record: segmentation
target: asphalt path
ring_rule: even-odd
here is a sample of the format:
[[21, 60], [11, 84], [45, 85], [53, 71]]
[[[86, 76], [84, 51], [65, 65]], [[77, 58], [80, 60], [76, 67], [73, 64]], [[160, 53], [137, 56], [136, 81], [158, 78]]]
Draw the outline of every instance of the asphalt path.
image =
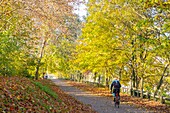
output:
[[136, 108], [135, 106], [130, 105], [121, 103], [119, 108], [115, 107], [114, 104], [113, 100], [107, 97], [98, 96], [86, 91], [81, 90], [76, 88], [77, 87], [72, 86], [66, 82], [67, 81], [56, 79], [51, 80], [62, 90], [66, 93], [72, 96], [83, 103], [91, 106], [92, 108], [93, 109], [99, 113], [155, 113], [150, 111], [149, 111], [145, 109], [140, 108]]

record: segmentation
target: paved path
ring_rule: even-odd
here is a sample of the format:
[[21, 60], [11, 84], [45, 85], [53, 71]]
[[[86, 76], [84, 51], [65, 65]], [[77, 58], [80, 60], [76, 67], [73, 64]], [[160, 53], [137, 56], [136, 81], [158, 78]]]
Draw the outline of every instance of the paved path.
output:
[[52, 80], [56, 85], [60, 87], [63, 91], [70, 95], [74, 97], [78, 100], [85, 104], [91, 105], [93, 109], [99, 113], [154, 113], [152, 112], [147, 111], [149, 110], [139, 109], [141, 108], [136, 108], [132, 106], [124, 104], [121, 104], [119, 108], [115, 108], [114, 105], [113, 100], [109, 98], [105, 97], [98, 96], [90, 93], [91, 92], [86, 92], [76, 88], [68, 84], [65, 81], [61, 80], [56, 79]]

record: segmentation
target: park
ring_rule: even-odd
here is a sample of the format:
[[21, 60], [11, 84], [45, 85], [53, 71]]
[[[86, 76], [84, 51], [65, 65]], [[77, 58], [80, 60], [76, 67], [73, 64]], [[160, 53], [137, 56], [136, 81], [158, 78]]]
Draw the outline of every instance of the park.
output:
[[[30, 113], [96, 113], [168, 113], [170, 110], [170, 0], [0, 0], [0, 112], [5, 113], [17, 113], [19, 112]], [[121, 82], [120, 95], [120, 108], [115, 108], [112, 94], [110, 90], [111, 84], [115, 77]]]

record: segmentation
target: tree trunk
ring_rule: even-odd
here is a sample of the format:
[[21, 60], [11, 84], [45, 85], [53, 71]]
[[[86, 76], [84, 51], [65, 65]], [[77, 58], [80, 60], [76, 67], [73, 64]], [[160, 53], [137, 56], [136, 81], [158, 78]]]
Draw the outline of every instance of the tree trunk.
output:
[[122, 75], [123, 66], [122, 66], [119, 71], [119, 81], [121, 81]]
[[133, 65], [131, 65], [132, 69], [131, 82], [131, 87], [130, 92], [131, 90], [131, 96], [135, 95], [134, 94], [133, 92], [135, 85], [135, 71], [133, 67]]
[[160, 79], [156, 89], [154, 93], [154, 99], [158, 91], [163, 83], [163, 79], [165, 75], [166, 71], [168, 68], [169, 64], [166, 65], [168, 66], [166, 66]]
[[39, 76], [39, 70], [41, 62], [41, 60], [43, 56], [44, 50], [46, 43], [47, 40], [44, 40], [41, 50], [40, 55], [40, 59], [39, 57], [38, 61], [35, 74], [35, 79], [38, 80]]
[[106, 86], [109, 90], [109, 83], [108, 74], [108, 70], [106, 68], [106, 74], [105, 72], [106, 78]]
[[40, 60], [38, 60], [38, 63], [36, 68], [35, 79], [38, 80], [39, 76], [39, 69], [40, 65], [39, 67], [40, 63]]
[[136, 75], [134, 68], [132, 69], [131, 82], [131, 90], [135, 90], [135, 83], [136, 85], [135, 77], [135, 73]]
[[144, 80], [143, 75], [142, 73], [141, 82], [141, 98], [143, 98], [143, 92]]
[[132, 76], [131, 74], [130, 86], [130, 95], [133, 96], [133, 92], [131, 91], [133, 91], [132, 82]]
[[135, 68], [136, 54], [136, 48], [135, 47], [136, 39], [134, 39], [134, 41], [133, 39], [131, 43], [132, 45], [132, 67], [131, 65], [132, 69], [132, 73], [133, 87], [137, 86], [136, 85], [136, 77]]
[[101, 75], [99, 75], [98, 78], [98, 87], [100, 87]]

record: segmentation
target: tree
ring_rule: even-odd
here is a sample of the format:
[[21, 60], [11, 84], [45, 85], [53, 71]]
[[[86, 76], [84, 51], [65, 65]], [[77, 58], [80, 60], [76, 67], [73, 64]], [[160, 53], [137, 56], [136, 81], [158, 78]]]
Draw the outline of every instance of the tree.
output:
[[0, 10], [1, 10], [0, 15], [0, 33], [1, 47], [0, 51], [1, 55], [0, 58], [1, 62], [0, 64], [1, 68], [1, 72], [0, 73], [3, 75], [15, 75], [23, 73], [21, 72], [25, 70], [26, 70], [26, 63], [28, 59], [25, 56], [29, 55], [27, 49], [31, 47], [28, 45], [32, 40], [33, 39], [29, 38], [29, 35], [32, 31], [32, 27], [31, 29], [32, 23], [31, 19], [27, 16], [22, 14], [20, 11], [20, 10], [23, 6], [18, 2], [14, 1], [8, 1], [4, 0], [6, 1], [1, 1]]
[[[160, 77], [155, 77], [157, 74], [156, 71], [158, 68], [159, 63], [156, 61], [159, 59], [164, 59], [162, 63], [164, 68], [159, 68], [159, 72], [164, 73], [158, 75], [162, 78], [161, 75], [166, 76], [168, 72], [167, 68], [167, 63], [163, 62], [168, 62], [169, 54], [168, 56], [169, 34], [168, 30], [169, 22], [168, 15], [169, 7], [168, 2], [158, 2], [132, 1], [119, 0], [119, 1], [114, 0], [110, 1], [102, 1], [90, 0], [88, 4], [88, 10], [89, 16], [87, 17], [87, 21], [82, 31], [82, 35], [80, 41], [80, 43], [77, 47], [77, 61], [79, 69], [84, 70], [96, 70], [100, 72], [104, 69], [109, 70], [110, 74], [114, 76], [119, 75], [122, 81], [128, 81], [127, 77], [131, 79], [131, 88], [140, 89], [142, 91], [148, 87], [148, 80], [151, 80], [151, 78], [158, 78]], [[156, 79], [153, 80], [150, 84], [154, 84], [156, 83]], [[166, 73], [163, 72], [166, 68]]]
[[[38, 79], [40, 71], [45, 67], [41, 67], [47, 62], [42, 62], [43, 57], [46, 53], [48, 54], [49, 53], [44, 50], [49, 50], [51, 46], [56, 44], [57, 42], [58, 44], [58, 38], [62, 38], [64, 39], [71, 38], [72, 33], [69, 25], [71, 25], [73, 21], [74, 22], [76, 14], [75, 16], [73, 13], [73, 8], [72, 3], [76, 2], [76, 0], [70, 0], [52, 1], [54, 0], [46, 1], [47, 0], [41, 1], [37, 1], [31, 0], [27, 1], [23, 0], [19, 0], [15, 1], [11, 0], [10, 2], [4, 1], [2, 1], [2, 6], [1, 4], [2, 11], [0, 17], [5, 17], [0, 20], [2, 24], [1, 31], [5, 32], [10, 31], [9, 35], [10, 36], [15, 36], [21, 38], [16, 40], [16, 44], [20, 41], [24, 44], [19, 46], [18, 46], [22, 52], [23, 58], [21, 62], [20, 63], [22, 62], [28, 72], [29, 73], [33, 74], [33, 71], [35, 71], [36, 79]], [[6, 54], [5, 52], [4, 57]], [[6, 29], [9, 28], [9, 30]], [[36, 70], [33, 69], [36, 68]], [[17, 18], [15, 17], [18, 16]], [[59, 34], [57, 33], [60, 32]]]

